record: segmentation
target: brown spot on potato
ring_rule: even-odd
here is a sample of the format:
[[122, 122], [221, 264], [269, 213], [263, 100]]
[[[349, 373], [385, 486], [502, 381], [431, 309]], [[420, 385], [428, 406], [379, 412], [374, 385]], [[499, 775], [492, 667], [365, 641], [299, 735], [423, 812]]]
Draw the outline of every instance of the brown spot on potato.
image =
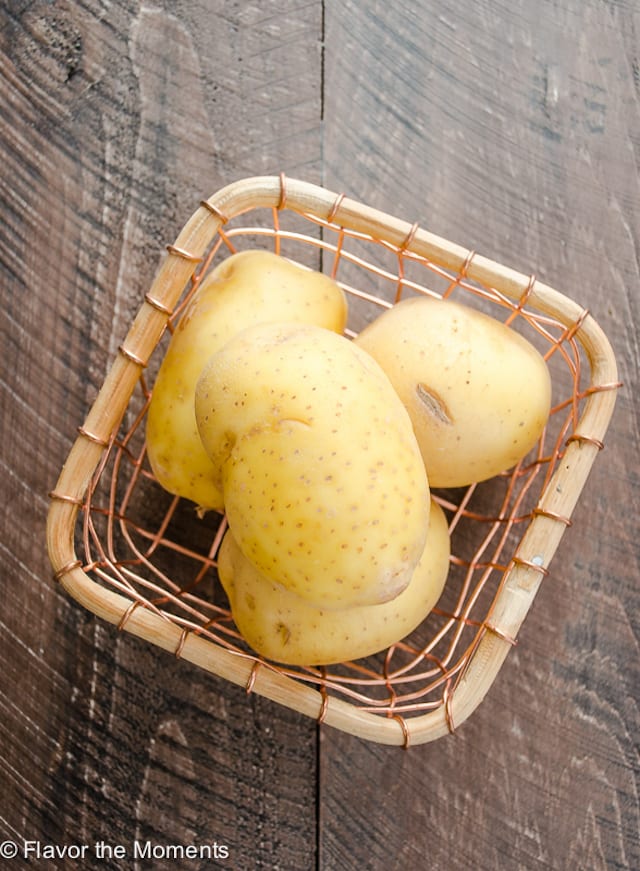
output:
[[443, 399], [433, 390], [429, 388], [424, 384], [420, 382], [416, 384], [416, 394], [428, 413], [438, 421], [447, 425], [452, 425], [453, 421], [449, 411]]
[[276, 626], [276, 634], [280, 636], [282, 640], [283, 645], [287, 645], [291, 637], [291, 633], [289, 628], [284, 622], [279, 622]]

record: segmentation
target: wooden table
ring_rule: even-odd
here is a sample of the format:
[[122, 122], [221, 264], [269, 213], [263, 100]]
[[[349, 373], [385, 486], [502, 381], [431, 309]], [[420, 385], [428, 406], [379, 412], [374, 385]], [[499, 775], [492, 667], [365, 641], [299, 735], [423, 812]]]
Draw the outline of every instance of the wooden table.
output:
[[[19, 856], [2, 867], [24, 867], [25, 840], [43, 868], [135, 868], [131, 844], [172, 845], [219, 844], [218, 860], [186, 859], [180, 868], [286, 869], [640, 869], [638, 507], [639, 148], [638, 6], [590, 1], [497, 3], [307, 2], [137, 4], [66, 1], [4, 4], [2, 11], [2, 490], [2, 840], [17, 843]], [[44, 536], [48, 493], [157, 267], [158, 258], [201, 199], [239, 177], [282, 173], [339, 190], [563, 289], [591, 311], [614, 344], [623, 386], [605, 444], [543, 587], [487, 700], [453, 735], [406, 751], [361, 741], [220, 680], [92, 617], [52, 582]], [[85, 847], [84, 863], [43, 854], [46, 845]], [[159, 851], [154, 867], [179, 867]]]

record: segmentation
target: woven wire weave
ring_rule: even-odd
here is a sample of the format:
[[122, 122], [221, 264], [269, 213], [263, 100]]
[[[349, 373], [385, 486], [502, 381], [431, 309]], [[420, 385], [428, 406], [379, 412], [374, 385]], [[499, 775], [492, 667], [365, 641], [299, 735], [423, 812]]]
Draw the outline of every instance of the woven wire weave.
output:
[[[445, 708], [485, 633], [494, 631], [511, 644], [517, 642], [492, 625], [492, 610], [524, 530], [538, 513], [568, 527], [571, 519], [539, 508], [540, 498], [573, 439], [590, 440], [576, 431], [583, 403], [592, 392], [617, 386], [588, 387], [583, 354], [576, 336], [586, 311], [569, 326], [528, 306], [535, 276], [517, 301], [467, 276], [474, 252], [455, 273], [410, 250], [415, 225], [399, 245], [345, 227], [336, 221], [340, 198], [327, 218], [286, 212], [285, 187], [278, 207], [257, 209], [224, 222], [203, 259], [198, 257], [194, 274], [177, 308], [170, 314], [165, 335], [143, 368], [117, 433], [109, 440], [82, 502], [76, 534], [76, 551], [86, 575], [130, 601], [117, 626], [122, 630], [139, 607], [150, 610], [182, 630], [176, 656], [191, 632], [253, 663], [246, 689], [250, 692], [259, 669], [268, 669], [318, 689], [324, 700], [336, 696], [365, 711], [407, 722], [411, 716]], [[351, 337], [380, 313], [407, 296], [423, 295], [455, 299], [492, 315], [526, 336], [542, 353], [552, 373], [553, 405], [549, 421], [536, 447], [515, 468], [490, 480], [467, 488], [431, 491], [447, 515], [452, 545], [449, 575], [444, 593], [433, 612], [410, 636], [375, 656], [334, 666], [305, 668], [278, 665], [255, 655], [238, 634], [216, 574], [216, 554], [226, 528], [226, 518], [215, 512], [199, 513], [193, 504], [165, 492], [155, 480], [146, 456], [145, 419], [155, 374], [179, 317], [204, 276], [225, 257], [243, 249], [260, 247], [331, 275], [346, 292], [350, 310], [346, 334]], [[543, 579], [549, 569], [534, 562], [527, 565]], [[167, 246], [181, 257], [189, 253]], [[450, 732], [456, 726], [448, 717]]]

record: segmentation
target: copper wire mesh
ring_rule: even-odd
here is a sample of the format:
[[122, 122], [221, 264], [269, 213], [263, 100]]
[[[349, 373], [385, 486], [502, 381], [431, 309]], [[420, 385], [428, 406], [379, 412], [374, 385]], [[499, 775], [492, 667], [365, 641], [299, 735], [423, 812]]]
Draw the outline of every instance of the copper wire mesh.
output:
[[[492, 609], [523, 533], [536, 515], [542, 514], [567, 527], [571, 519], [537, 507], [539, 499], [572, 440], [590, 438], [576, 433], [581, 407], [590, 392], [616, 385], [593, 388], [586, 386], [583, 355], [575, 336], [586, 313], [568, 326], [528, 306], [534, 276], [519, 300], [513, 301], [494, 288], [467, 278], [473, 252], [456, 274], [408, 250], [416, 226], [399, 246], [346, 228], [335, 222], [340, 197], [326, 220], [312, 215], [286, 214], [285, 187], [277, 209], [256, 209], [221, 226], [205, 258], [194, 258], [199, 264], [159, 346], [143, 368], [118, 432], [107, 445], [81, 506], [81, 521], [77, 529], [77, 552], [84, 571], [99, 584], [116, 590], [131, 602], [118, 624], [122, 630], [137, 608], [149, 609], [181, 629], [176, 656], [191, 632], [254, 663], [246, 689], [251, 692], [259, 668], [267, 668], [319, 689], [324, 700], [336, 695], [363, 710], [398, 719], [405, 731], [405, 718], [446, 706], [484, 634], [492, 631], [512, 644], [516, 642], [492, 624]], [[366, 323], [405, 296], [420, 294], [454, 298], [487, 312], [526, 335], [543, 353], [553, 376], [553, 407], [549, 422], [536, 448], [515, 468], [487, 482], [462, 489], [432, 492], [447, 514], [452, 543], [451, 567], [445, 591], [436, 608], [411, 636], [374, 657], [325, 668], [295, 668], [279, 666], [254, 655], [237, 632], [216, 574], [216, 555], [227, 521], [214, 511], [200, 516], [193, 505], [165, 492], [154, 479], [145, 453], [145, 418], [155, 373], [179, 316], [205, 274], [225, 256], [248, 247], [264, 247], [333, 276], [342, 285], [351, 306], [347, 334], [352, 337]], [[548, 568], [531, 561], [528, 566], [544, 578]], [[169, 246], [171, 252], [189, 260], [189, 252]], [[164, 312], [162, 305], [147, 294], [146, 301]], [[84, 428], [83, 436], [101, 442]]]

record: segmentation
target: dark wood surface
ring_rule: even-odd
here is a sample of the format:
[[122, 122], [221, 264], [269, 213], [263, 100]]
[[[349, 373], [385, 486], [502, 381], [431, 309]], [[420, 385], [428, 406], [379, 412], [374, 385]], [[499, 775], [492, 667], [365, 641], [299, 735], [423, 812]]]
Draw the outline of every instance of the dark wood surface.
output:
[[[346, 2], [100, 2], [6, 2], [0, 10], [2, 389], [2, 562], [0, 840], [17, 842], [20, 856], [1, 867], [24, 867], [23, 840], [91, 847], [84, 864], [53, 858], [34, 867], [134, 868], [132, 841], [185, 845], [217, 842], [230, 850], [226, 861], [187, 860], [184, 868], [345, 869], [640, 869], [638, 450], [640, 183], [640, 8], [634, 3], [569, 0], [565, 3]], [[555, 285], [590, 309], [613, 342], [624, 386], [607, 439], [568, 531], [514, 649], [484, 703], [453, 736], [406, 751], [365, 743], [229, 685], [102, 623], [70, 600], [53, 582], [43, 540], [48, 493], [163, 252], [200, 200], [238, 177], [282, 171], [347, 193]], [[97, 841], [127, 847], [127, 860], [95, 856]], [[178, 867], [159, 859], [153, 867]]]

